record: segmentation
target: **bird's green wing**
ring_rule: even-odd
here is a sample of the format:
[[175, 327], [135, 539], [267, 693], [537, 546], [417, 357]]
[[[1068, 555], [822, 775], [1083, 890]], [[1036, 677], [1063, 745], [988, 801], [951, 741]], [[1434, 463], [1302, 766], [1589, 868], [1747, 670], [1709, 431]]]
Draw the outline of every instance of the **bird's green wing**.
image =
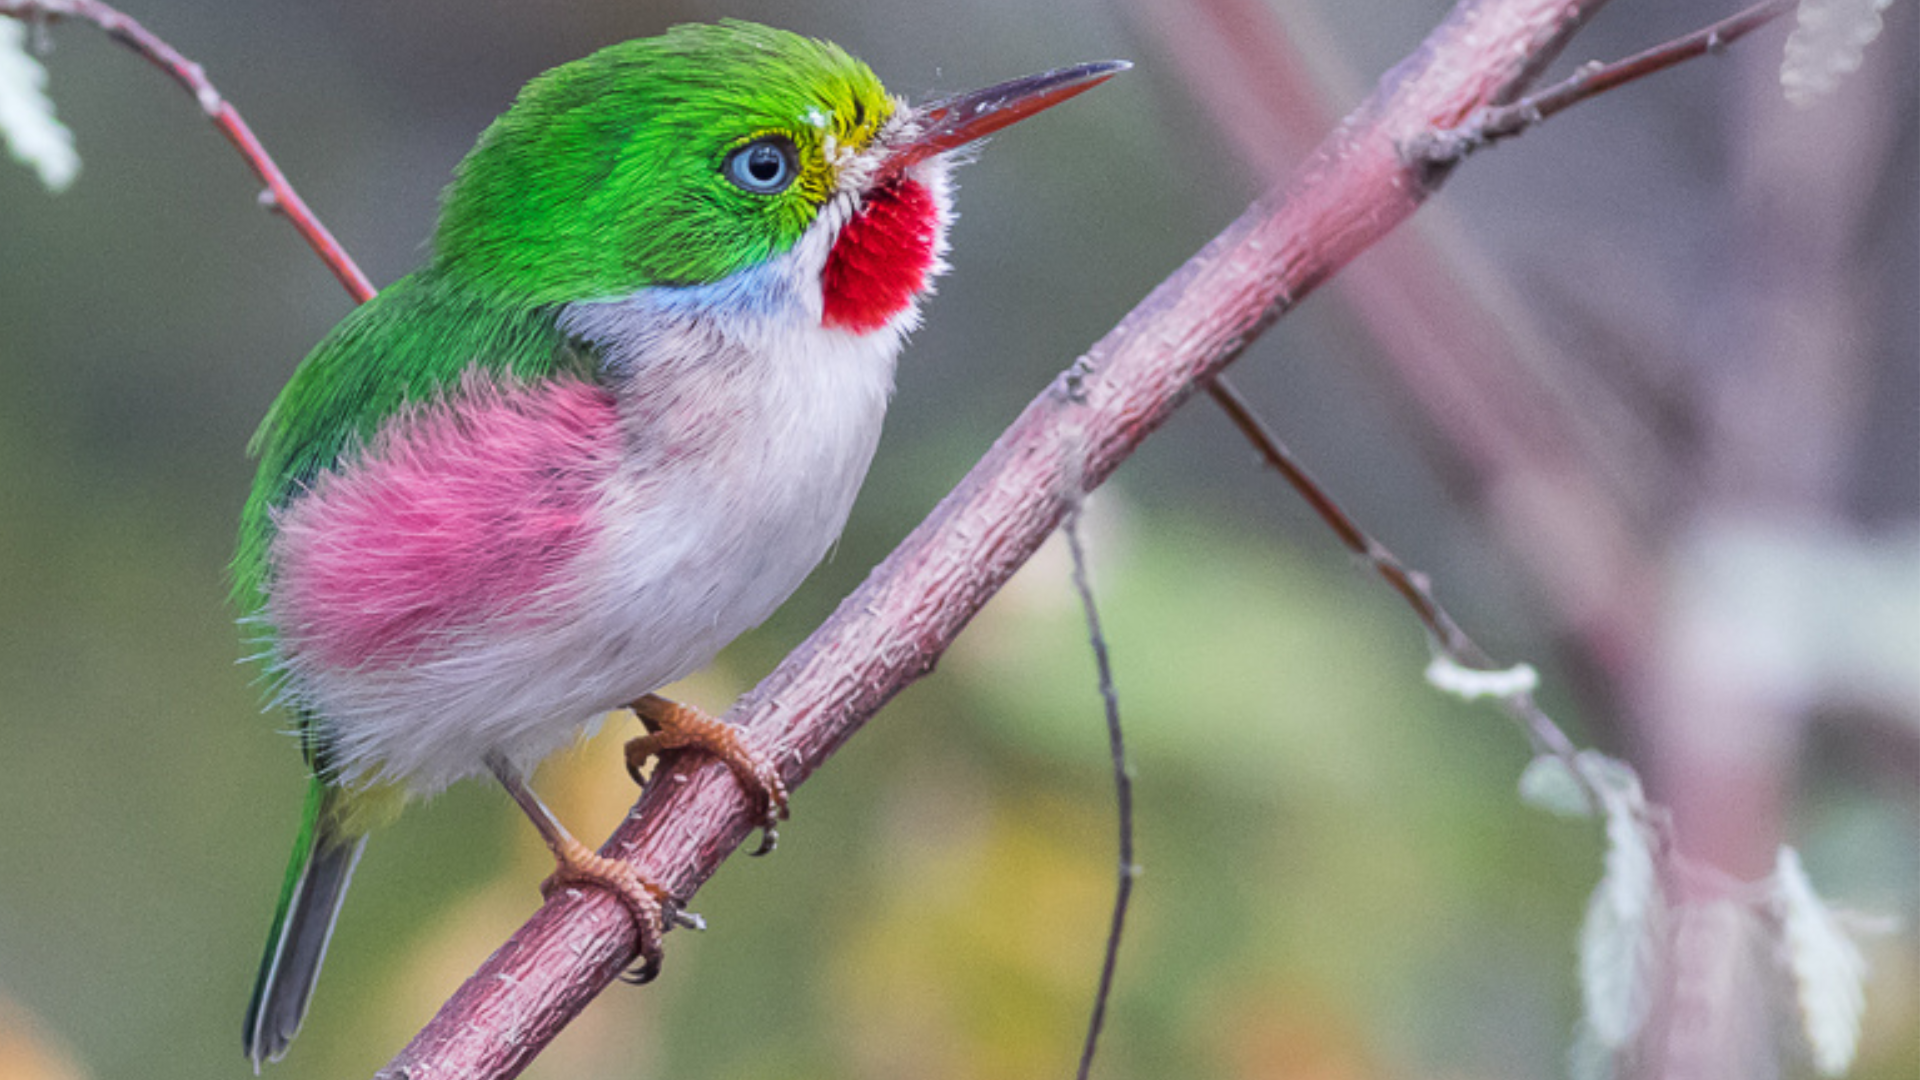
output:
[[248, 448], [260, 463], [243, 515], [234, 569], [233, 597], [243, 616], [255, 616], [264, 605], [275, 514], [319, 477], [369, 446], [384, 423], [403, 409], [435, 400], [455, 390], [470, 373], [525, 383], [568, 371], [592, 378], [592, 358], [571, 346], [555, 324], [555, 309], [517, 304], [461, 287], [429, 268], [402, 279], [347, 316], [300, 365], [271, 408]]

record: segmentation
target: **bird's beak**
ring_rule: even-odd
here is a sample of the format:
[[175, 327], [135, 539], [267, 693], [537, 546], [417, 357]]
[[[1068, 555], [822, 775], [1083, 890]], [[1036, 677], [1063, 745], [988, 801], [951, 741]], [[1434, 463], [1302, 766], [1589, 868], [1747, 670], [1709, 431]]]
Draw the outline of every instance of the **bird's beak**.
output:
[[974, 141], [1079, 94], [1132, 67], [1129, 62], [1119, 60], [1087, 63], [1020, 78], [919, 107], [914, 113], [921, 126], [915, 137], [892, 148], [881, 165], [881, 181], [898, 175], [918, 162]]

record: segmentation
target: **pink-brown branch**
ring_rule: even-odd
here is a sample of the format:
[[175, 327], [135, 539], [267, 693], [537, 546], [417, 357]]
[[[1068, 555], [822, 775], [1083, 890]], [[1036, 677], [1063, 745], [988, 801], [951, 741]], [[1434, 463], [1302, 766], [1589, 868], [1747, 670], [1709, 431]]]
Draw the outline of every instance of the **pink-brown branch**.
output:
[[1796, 0], [1763, 0], [1740, 12], [1697, 31], [1612, 63], [1590, 62], [1561, 82], [1510, 104], [1487, 107], [1456, 128], [1438, 129], [1419, 140], [1409, 151], [1425, 160], [1451, 163], [1490, 143], [1517, 135], [1574, 104], [1708, 53], [1717, 51], [1797, 8]]
[[262, 194], [263, 202], [283, 214], [358, 304], [376, 295], [373, 285], [313, 212], [306, 205], [234, 107], [216, 90], [202, 68], [129, 16], [98, 0], [0, 0], [0, 15], [32, 22], [51, 22], [70, 17], [88, 21], [159, 68], [195, 98], [198, 105], [267, 187]]
[[[800, 784], [897, 692], [927, 672], [970, 619], [1046, 538], [1083, 493], [1097, 486], [1193, 393], [1234, 359], [1264, 328], [1361, 251], [1413, 213], [1445, 171], [1411, 164], [1401, 148], [1433, 126], [1453, 126], [1487, 104], [1514, 99], [1602, 0], [1465, 0], [1320, 148], [1280, 194], [1257, 203], [1156, 290], [1025, 410], [965, 479], [833, 615], [728, 715], [773, 751], [791, 788]], [[635, 956], [635, 929], [617, 901], [595, 893], [558, 893], [469, 980], [380, 1076], [512, 1077]], [[603, 849], [684, 897], [690, 896], [755, 827], [757, 817], [722, 765], [690, 760], [670, 762]]]

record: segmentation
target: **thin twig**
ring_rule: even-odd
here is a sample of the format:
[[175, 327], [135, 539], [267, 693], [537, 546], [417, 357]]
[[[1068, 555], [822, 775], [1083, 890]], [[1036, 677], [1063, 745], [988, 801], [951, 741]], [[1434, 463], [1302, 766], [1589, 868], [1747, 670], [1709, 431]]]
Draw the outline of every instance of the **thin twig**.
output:
[[1796, 8], [1798, 0], [1766, 0], [1702, 29], [1612, 63], [1591, 62], [1580, 67], [1572, 76], [1539, 92], [1507, 105], [1482, 108], [1456, 127], [1431, 131], [1407, 143], [1408, 159], [1435, 166], [1451, 164], [1492, 143], [1519, 134], [1547, 118], [1586, 99], [1702, 55], [1715, 52]]
[[261, 194], [261, 203], [285, 216], [357, 303], [363, 303], [377, 292], [369, 280], [301, 198], [234, 107], [227, 102], [207, 78], [201, 64], [191, 61], [129, 16], [98, 0], [0, 0], [0, 14], [32, 23], [56, 22], [66, 17], [88, 21], [168, 74], [191, 95], [267, 188]]
[[[1464, 631], [1433, 595], [1429, 577], [1407, 567], [1386, 547], [1367, 533], [1305, 469], [1224, 376], [1216, 376], [1208, 385], [1209, 394], [1267, 462], [1299, 493], [1348, 549], [1360, 557], [1408, 603], [1427, 630], [1435, 651], [1462, 668], [1484, 671], [1497, 667], [1488, 654]], [[1496, 695], [1496, 700], [1528, 735], [1537, 752], [1559, 757], [1584, 784], [1589, 783], [1576, 760], [1576, 745], [1538, 705], [1530, 691], [1523, 689]]]
[[1118, 880], [1095, 1002], [1077, 1072], [1078, 1080], [1089, 1079], [1113, 986], [1133, 884], [1138, 872], [1134, 859], [1134, 833], [1132, 783], [1107, 642], [1103, 634], [1087, 568], [1087, 561], [1079, 530], [1084, 503], [1068, 514], [1062, 526], [1072, 559], [1072, 580], [1082, 607], [1096, 667], [1108, 733], [1115, 786], [1118, 835]]

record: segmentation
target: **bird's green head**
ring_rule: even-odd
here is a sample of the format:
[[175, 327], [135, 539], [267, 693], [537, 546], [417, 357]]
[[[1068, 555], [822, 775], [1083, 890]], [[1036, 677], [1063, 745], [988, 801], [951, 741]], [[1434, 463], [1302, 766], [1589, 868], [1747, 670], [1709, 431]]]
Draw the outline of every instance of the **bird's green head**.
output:
[[[1089, 87], [1124, 65], [1100, 65], [1042, 76], [916, 110], [889, 94], [867, 66], [833, 44], [750, 23], [729, 20], [715, 25], [682, 25], [660, 36], [618, 44], [537, 77], [484, 133], [447, 189], [435, 244], [437, 267], [487, 291], [531, 303], [562, 303], [618, 297], [649, 286], [713, 283], [791, 250], [819, 222], [840, 229], [884, 186], [897, 184], [914, 165]], [[843, 212], [823, 214], [838, 199]]]
[[745, 22], [679, 26], [659, 37], [627, 41], [547, 72], [527, 84], [512, 107], [486, 130], [448, 187], [435, 244], [440, 263], [487, 285], [547, 303], [606, 297], [649, 285], [711, 282], [793, 246], [834, 191], [836, 162], [868, 145], [898, 106], [868, 67], [832, 44]]

